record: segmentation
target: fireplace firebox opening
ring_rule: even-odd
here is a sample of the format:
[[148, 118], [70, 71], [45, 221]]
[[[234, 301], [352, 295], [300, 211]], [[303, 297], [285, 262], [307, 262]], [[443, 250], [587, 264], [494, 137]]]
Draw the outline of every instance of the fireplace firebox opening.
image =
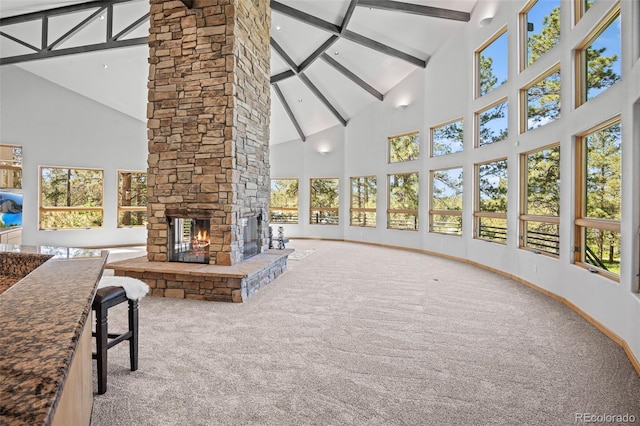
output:
[[173, 262], [200, 263], [208, 264], [210, 259], [209, 248], [210, 250], [210, 219], [178, 218], [168, 218], [169, 228], [169, 236], [168, 259]]
[[242, 218], [241, 222], [243, 230], [243, 261], [260, 253], [261, 245], [260, 233], [262, 222], [262, 214], [252, 217]]

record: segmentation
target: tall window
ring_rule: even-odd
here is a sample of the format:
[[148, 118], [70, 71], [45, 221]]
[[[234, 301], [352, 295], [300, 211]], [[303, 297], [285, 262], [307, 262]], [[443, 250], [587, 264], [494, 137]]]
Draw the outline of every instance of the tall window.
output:
[[560, 41], [560, 0], [534, 0], [529, 3], [521, 15], [521, 25], [524, 37], [521, 39], [526, 42], [526, 49], [523, 50], [524, 55], [521, 55], [521, 69], [531, 65]]
[[431, 180], [432, 194], [430, 210], [430, 232], [458, 235], [462, 235], [462, 206], [463, 184], [463, 168], [453, 168], [449, 169], [435, 170], [431, 171]]
[[591, 270], [615, 278], [619, 278], [620, 268], [620, 248], [621, 192], [621, 128], [619, 117], [578, 136], [576, 150], [577, 154], [576, 165], [577, 177], [576, 224], [576, 263], [586, 266]]
[[419, 187], [418, 172], [413, 173], [399, 174], [392, 174], [388, 175], [388, 196], [387, 227], [390, 229], [413, 230], [418, 230], [418, 203]]
[[351, 195], [350, 226], [376, 227], [376, 212], [377, 190], [377, 181], [375, 176], [366, 176], [362, 177], [351, 177]]
[[74, 168], [50, 167], [40, 167], [40, 188], [39, 229], [81, 229], [102, 227], [103, 221], [103, 170]]
[[505, 244], [507, 239], [507, 160], [504, 159], [476, 165], [477, 198], [476, 202], [475, 221], [475, 236], [476, 238]]
[[508, 109], [507, 100], [503, 99], [491, 105], [483, 110], [476, 113], [477, 137], [477, 146], [482, 146], [497, 142], [504, 140], [508, 137]]
[[559, 245], [560, 240], [559, 233], [560, 193], [559, 189], [560, 179], [560, 147], [558, 144], [521, 155], [522, 184], [520, 226], [520, 247], [557, 256], [560, 252]]
[[146, 226], [147, 222], [147, 176], [146, 172], [136, 171], [128, 171], [118, 170], [118, 186], [119, 190], [118, 203], [118, 227], [135, 227]]
[[577, 73], [580, 77], [576, 79], [577, 99], [575, 104], [579, 105], [591, 99], [621, 79], [621, 44], [620, 11], [618, 6], [596, 27], [596, 31], [590, 35], [580, 48], [576, 50], [577, 57], [576, 61], [578, 69]]
[[560, 95], [560, 90], [561, 76], [559, 67], [555, 67], [542, 76], [530, 85], [521, 91], [522, 107], [521, 129], [526, 130], [531, 130], [542, 126], [560, 117], [561, 108]]
[[587, 10], [589, 10], [596, 0], [574, 0], [575, 4], [574, 11], [575, 9], [575, 18], [574, 22], [576, 23], [583, 17]]
[[13, 145], [0, 145], [0, 188], [19, 189], [22, 187], [22, 147]]
[[271, 179], [270, 218], [270, 222], [276, 224], [298, 224], [298, 202], [299, 192], [298, 179], [292, 178], [286, 178], [282, 179]]
[[479, 97], [484, 95], [506, 82], [508, 69], [507, 64], [508, 55], [507, 36], [507, 30], [505, 27], [495, 36], [486, 43], [475, 53], [477, 76], [476, 78], [477, 82], [476, 95]]
[[418, 159], [419, 155], [419, 132], [412, 132], [405, 134], [394, 136], [388, 138], [389, 154], [389, 163], [402, 162]]
[[443, 124], [439, 126], [431, 128], [431, 152], [432, 156], [438, 156], [456, 153], [463, 151], [463, 119]]
[[310, 224], [329, 225], [339, 225], [339, 178], [312, 178], [310, 181]]

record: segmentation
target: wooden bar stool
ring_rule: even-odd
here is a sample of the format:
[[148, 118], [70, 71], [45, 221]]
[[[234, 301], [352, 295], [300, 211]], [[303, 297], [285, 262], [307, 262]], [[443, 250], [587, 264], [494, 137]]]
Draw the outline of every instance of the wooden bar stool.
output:
[[[95, 331], [91, 334], [96, 337], [96, 351], [93, 355], [93, 359], [97, 359], [98, 394], [104, 394], [107, 389], [107, 350], [124, 341], [129, 341], [130, 365], [132, 371], [136, 371], [138, 367], [138, 301], [147, 293], [149, 288], [147, 284], [134, 278], [109, 276], [102, 278], [97, 290], [92, 306], [96, 320]], [[108, 309], [128, 301], [128, 330], [122, 334], [108, 332]], [[127, 290], [131, 293], [127, 297]]]

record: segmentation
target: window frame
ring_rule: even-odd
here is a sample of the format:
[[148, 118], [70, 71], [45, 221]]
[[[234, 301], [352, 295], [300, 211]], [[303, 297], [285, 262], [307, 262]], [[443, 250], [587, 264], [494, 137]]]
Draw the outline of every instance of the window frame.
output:
[[434, 215], [450, 216], [463, 217], [464, 199], [463, 200], [463, 204], [461, 210], [450, 210], [452, 209], [442, 210], [434, 209], [434, 193], [433, 189], [434, 177], [435, 172], [459, 169], [462, 171], [463, 180], [462, 181], [462, 193], [461, 197], [463, 198], [464, 190], [464, 166], [453, 166], [439, 169], [433, 169], [429, 171], [429, 186], [431, 195], [429, 199], [429, 228], [428, 232], [445, 235], [462, 236], [463, 234], [462, 223], [461, 225], [459, 233], [455, 233], [436, 231], [433, 230]]
[[[430, 126], [429, 135], [430, 142], [429, 147], [430, 147], [429, 152], [431, 158], [443, 157], [449, 155], [454, 155], [458, 153], [464, 152], [464, 117], [460, 117], [431, 127]], [[459, 151], [453, 152], [446, 154], [440, 154], [434, 155], [434, 132], [439, 129], [450, 125], [458, 122], [462, 123], [462, 134], [463, 132], [462, 149]]]
[[122, 224], [120, 218], [122, 213], [131, 212], [129, 213], [142, 212], [147, 212], [147, 204], [139, 206], [126, 206], [122, 205], [122, 192], [123, 188], [121, 186], [122, 179], [123, 174], [127, 173], [134, 174], [145, 174], [145, 181], [147, 177], [147, 172], [139, 170], [133, 170], [117, 169], [117, 186], [118, 190], [117, 203], [117, 228], [137, 228], [146, 227], [148, 222], [148, 218], [145, 218], [142, 224], [136, 225], [126, 225]]
[[[20, 183], [18, 186], [14, 185], [5, 187], [0, 185], [0, 189], [22, 189], [22, 175], [23, 163], [21, 159], [19, 162], [13, 158], [9, 158], [5, 159], [0, 157], [0, 174], [4, 173], [4, 171], [9, 172], [7, 173], [20, 171]], [[7, 148], [12, 150], [16, 148], [20, 148], [20, 158], [22, 159], [23, 153], [23, 145], [5, 144], [0, 144], [0, 148]], [[0, 153], [2, 150], [0, 149]], [[10, 163], [12, 164], [5, 164]]]
[[[502, 157], [474, 164], [474, 178], [475, 182], [474, 201], [474, 215], [473, 238], [479, 240], [503, 245], [507, 245], [508, 233], [508, 226], [505, 222], [505, 240], [502, 242], [480, 237], [480, 222], [482, 218], [495, 219], [499, 219], [507, 221], [507, 211], [505, 208], [505, 212], [486, 212], [480, 210], [480, 175], [479, 177], [480, 166], [501, 161], [505, 161], [507, 164], [507, 184], [508, 184], [508, 157]], [[507, 185], [507, 205], [508, 203], [509, 193], [509, 189]]]
[[[390, 164], [402, 163], [405, 162], [418, 160], [420, 157], [420, 131], [417, 130], [390, 136], [387, 137], [387, 163]], [[405, 160], [397, 161], [392, 161], [392, 139], [395, 139], [411, 135], [415, 135], [414, 142], [417, 147], [417, 154], [415, 158]]]
[[[416, 209], [391, 209], [391, 176], [410, 175], [415, 174], [419, 186], [420, 182], [419, 180], [420, 176], [418, 171], [407, 172], [391, 173], [387, 174], [387, 207], [386, 228], [390, 230], [411, 231], [415, 232], [419, 230], [419, 192], [420, 188], [418, 186], [418, 205]], [[397, 228], [390, 225], [390, 214], [405, 214], [414, 216], [414, 229], [406, 228]]]
[[[585, 187], [586, 185], [586, 167], [587, 163], [585, 138], [590, 135], [617, 124], [621, 125], [621, 116], [617, 115], [596, 125], [576, 135], [575, 140], [575, 174], [576, 178], [574, 232], [575, 239], [574, 256], [574, 264], [585, 269], [603, 276], [616, 282], [620, 282], [620, 276], [591, 264], [584, 261], [585, 254], [584, 233], [587, 229], [596, 229], [613, 232], [621, 233], [621, 220], [616, 220], [586, 217], [586, 201], [587, 196]], [[620, 156], [622, 157], [622, 145]]]
[[[337, 177], [322, 177], [320, 178], [310, 178], [309, 183], [309, 189], [310, 187], [309, 196], [309, 225], [332, 226], [338, 226], [340, 223], [339, 219], [340, 193], [340, 179]], [[337, 195], [337, 199], [338, 207], [316, 207], [313, 205], [312, 198], [313, 192], [311, 189], [315, 180], [335, 180], [337, 185], [336, 186], [338, 192]], [[323, 212], [335, 212], [335, 216], [337, 219], [336, 223], [330, 223], [312, 222], [314, 215], [313, 216], [314, 211]]]
[[[105, 201], [104, 194], [104, 169], [97, 168], [83, 167], [55, 166], [45, 166], [41, 165], [39, 168], [38, 191], [38, 230], [42, 231], [61, 230], [79, 230], [104, 229], [104, 205]], [[101, 206], [88, 207], [68, 206], [47, 207], [43, 206], [42, 181], [42, 173], [44, 169], [80, 170], [88, 170], [100, 172], [102, 176], [101, 181], [101, 198], [102, 202]], [[43, 213], [47, 213], [48, 212], [100, 212], [102, 220], [102, 224], [98, 226], [62, 228], [50, 228], [42, 226]]]
[[375, 187], [376, 191], [374, 204], [378, 205], [377, 204], [377, 195], [378, 189], [377, 176], [373, 175], [369, 175], [365, 176], [354, 176], [350, 177], [350, 213], [349, 226], [369, 228], [377, 228], [377, 218], [374, 220], [374, 225], [360, 224], [353, 224], [353, 217], [354, 213], [373, 213], [375, 218], [377, 210], [377, 208], [368, 208], [354, 207], [353, 203], [354, 199], [353, 186], [354, 180], [359, 179], [364, 179], [375, 178]]
[[[508, 97], [506, 96], [499, 99], [479, 110], [474, 113], [474, 120], [475, 124], [474, 129], [474, 148], [478, 148], [486, 146], [505, 141], [509, 138], [509, 130], [508, 121], [509, 117], [508, 112], [509, 112], [508, 103]], [[506, 103], [507, 134], [506, 138], [490, 143], [480, 144], [480, 115], [502, 103]]]
[[506, 25], [498, 30], [474, 51], [474, 99], [478, 99], [503, 86], [508, 80], [508, 64], [507, 67], [507, 77], [504, 82], [493, 88], [486, 93], [482, 94], [480, 92], [481, 88], [480, 73], [481, 68], [480, 61], [481, 53], [504, 34], [507, 34], [507, 56], [509, 55], [508, 42], [508, 26]]
[[[297, 178], [270, 178], [270, 188], [269, 195], [270, 193], [269, 204], [269, 217], [270, 223], [275, 224], [299, 224], [300, 220], [299, 207], [300, 195], [299, 190], [300, 192], [299, 179]], [[296, 199], [296, 207], [289, 207], [273, 206], [272, 202], [271, 191], [271, 185], [273, 181], [294, 181], [297, 183], [298, 191]], [[295, 222], [282, 222], [273, 220], [273, 211], [295, 211], [296, 215]]]
[[[559, 231], [560, 220], [560, 216], [554, 216], [530, 214], [528, 211], [528, 181], [529, 171], [527, 158], [530, 154], [549, 149], [560, 148], [560, 142], [556, 142], [520, 154], [520, 204], [519, 227], [519, 239], [518, 248], [554, 258], [559, 258], [559, 254], [538, 250], [527, 246], [527, 222], [533, 222], [548, 223], [558, 225]], [[560, 168], [560, 160], [557, 167]]]
[[[520, 38], [518, 59], [519, 63], [519, 71], [521, 72], [534, 65], [535, 61], [531, 64], [528, 64], [529, 38], [528, 23], [529, 23], [527, 15], [540, 0], [529, 0], [519, 13], [519, 34]], [[562, 0], [558, 0], [558, 5], [561, 9], [560, 12], [560, 16], [562, 16]], [[544, 52], [543, 56], [558, 45], [554, 45], [548, 50]], [[560, 27], [562, 31], [562, 22], [560, 22]], [[560, 37], [562, 37], [562, 33], [560, 33]]]
[[[591, 46], [594, 41], [611, 25], [621, 16], [620, 3], [618, 2], [615, 6], [610, 9], [598, 22], [594, 28], [575, 49], [575, 93], [574, 100], [576, 108], [588, 102], [586, 90], [587, 90], [587, 64], [585, 63], [586, 49]], [[622, 56], [619, 59], [622, 66]], [[619, 81], [622, 79], [622, 73], [621, 75]]]
[[[561, 107], [557, 117], [551, 121], [540, 126], [528, 129], [528, 90], [537, 84], [556, 72], [560, 72], [561, 84], [562, 86], [562, 73], [560, 63], [556, 63], [541, 74], [538, 75], [525, 86], [520, 89], [520, 116], [519, 118], [520, 134], [523, 134], [527, 132], [533, 131], [547, 124], [554, 122], [562, 117], [562, 107]], [[562, 102], [562, 98], [560, 98], [560, 106]]]

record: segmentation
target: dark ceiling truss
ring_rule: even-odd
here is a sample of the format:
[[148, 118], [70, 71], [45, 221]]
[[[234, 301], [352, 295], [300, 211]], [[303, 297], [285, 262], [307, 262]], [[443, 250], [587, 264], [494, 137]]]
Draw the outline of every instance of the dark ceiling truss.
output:
[[288, 116], [303, 142], [306, 141], [306, 137], [301, 128], [299, 124], [280, 89], [277, 83], [272, 83], [273, 88]]
[[468, 22], [470, 19], [470, 13], [441, 8], [427, 6], [409, 3], [405, 3], [388, 0], [358, 0], [358, 6], [391, 11], [395, 11], [414, 14], [424, 16]]
[[[4, 18], [0, 19], [0, 28], [8, 25], [25, 23], [35, 21], [41, 21], [41, 46], [37, 47], [30, 44], [1, 30], [0, 35], [27, 48], [34, 52], [8, 57], [0, 57], [0, 65], [4, 65], [73, 54], [137, 45], [148, 45], [148, 37], [143, 37], [128, 39], [122, 39], [149, 20], [149, 13], [145, 14], [117, 34], [113, 35], [113, 4], [128, 2], [132, 0], [101, 0], [56, 8]], [[75, 35], [88, 25], [106, 13], [106, 30], [104, 42], [67, 48], [55, 48]], [[60, 37], [52, 42], [48, 41], [48, 26], [50, 18], [62, 15], [93, 9], [97, 9], [87, 17], [67, 31]]]
[[321, 60], [322, 59], [356, 84], [381, 101], [384, 99], [384, 95], [360, 78], [355, 74], [334, 59], [329, 56], [329, 55], [325, 53], [321, 56]]

